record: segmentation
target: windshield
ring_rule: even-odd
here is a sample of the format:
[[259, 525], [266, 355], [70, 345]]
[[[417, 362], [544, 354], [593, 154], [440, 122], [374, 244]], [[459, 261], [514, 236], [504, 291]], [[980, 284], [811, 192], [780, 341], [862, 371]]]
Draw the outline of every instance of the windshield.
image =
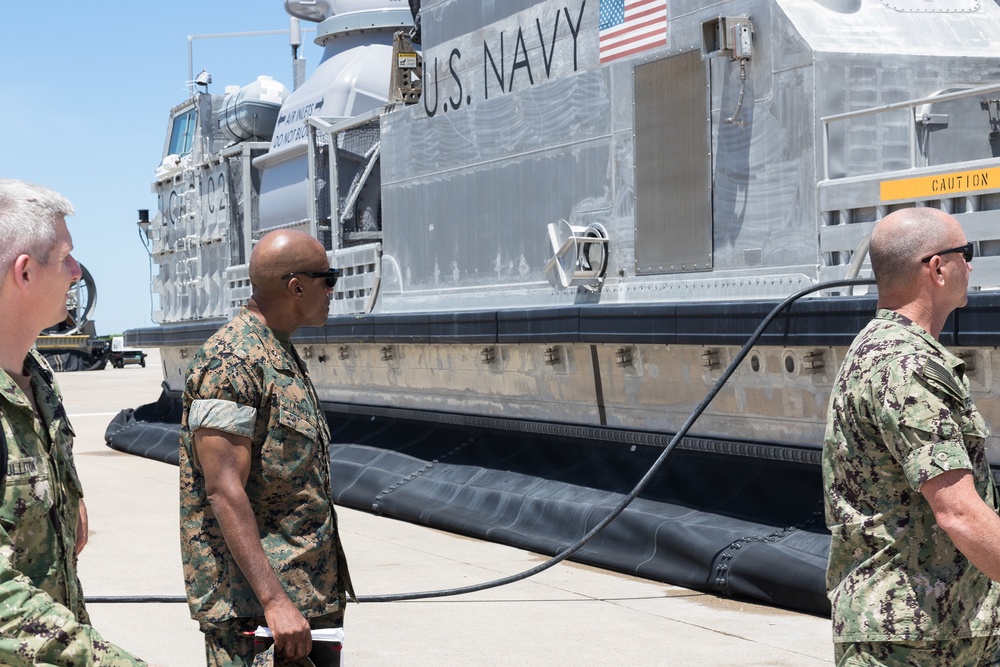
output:
[[173, 119], [171, 133], [167, 153], [168, 154], [184, 155], [190, 152], [192, 144], [197, 116], [195, 108], [192, 107], [175, 115]]

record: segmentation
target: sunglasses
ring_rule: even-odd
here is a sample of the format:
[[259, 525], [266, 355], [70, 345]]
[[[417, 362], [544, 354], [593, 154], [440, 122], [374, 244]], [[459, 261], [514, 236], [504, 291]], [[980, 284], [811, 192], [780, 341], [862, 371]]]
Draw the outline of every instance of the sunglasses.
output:
[[335, 286], [336, 282], [340, 275], [340, 270], [331, 267], [328, 271], [297, 271], [289, 273], [281, 277], [282, 280], [286, 280], [296, 275], [304, 275], [311, 278], [324, 278], [326, 283], [327, 287], [332, 288]]
[[971, 262], [974, 256], [974, 250], [973, 243], [970, 242], [965, 245], [937, 252], [922, 259], [921, 260], [922, 263], [927, 263], [935, 256], [937, 256], [954, 253], [959, 253], [962, 255], [966, 262]]

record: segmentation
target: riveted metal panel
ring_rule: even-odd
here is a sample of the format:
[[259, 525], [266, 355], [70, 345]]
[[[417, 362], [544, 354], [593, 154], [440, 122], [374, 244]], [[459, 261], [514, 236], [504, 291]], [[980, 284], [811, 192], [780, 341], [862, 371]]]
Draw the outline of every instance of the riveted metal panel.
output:
[[707, 108], [707, 68], [698, 51], [689, 52], [636, 65], [633, 72], [635, 109], [636, 274], [655, 274], [712, 269], [712, 237], [710, 128]]

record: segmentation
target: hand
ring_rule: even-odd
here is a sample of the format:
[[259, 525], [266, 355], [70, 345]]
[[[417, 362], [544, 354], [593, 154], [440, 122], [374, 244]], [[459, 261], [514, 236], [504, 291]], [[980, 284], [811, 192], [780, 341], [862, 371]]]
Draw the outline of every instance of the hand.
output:
[[265, 609], [265, 617], [274, 638], [274, 653], [276, 657], [282, 657], [289, 660], [298, 660], [306, 657], [311, 650], [311, 630], [308, 622], [288, 598], [284, 599], [269, 609]]
[[89, 538], [89, 529], [88, 516], [86, 506], [82, 498], [79, 500], [79, 513], [76, 536], [75, 550], [75, 554], [79, 555], [82, 551], [87, 543]]

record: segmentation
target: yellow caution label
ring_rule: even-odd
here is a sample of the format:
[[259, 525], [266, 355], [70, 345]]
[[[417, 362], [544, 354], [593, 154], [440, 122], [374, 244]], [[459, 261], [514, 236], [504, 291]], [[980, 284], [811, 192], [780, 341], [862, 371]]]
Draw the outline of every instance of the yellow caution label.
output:
[[995, 167], [904, 179], [880, 182], [880, 202], [907, 200], [934, 199], [953, 196], [957, 194], [992, 189], [1000, 189], [1000, 167]]

